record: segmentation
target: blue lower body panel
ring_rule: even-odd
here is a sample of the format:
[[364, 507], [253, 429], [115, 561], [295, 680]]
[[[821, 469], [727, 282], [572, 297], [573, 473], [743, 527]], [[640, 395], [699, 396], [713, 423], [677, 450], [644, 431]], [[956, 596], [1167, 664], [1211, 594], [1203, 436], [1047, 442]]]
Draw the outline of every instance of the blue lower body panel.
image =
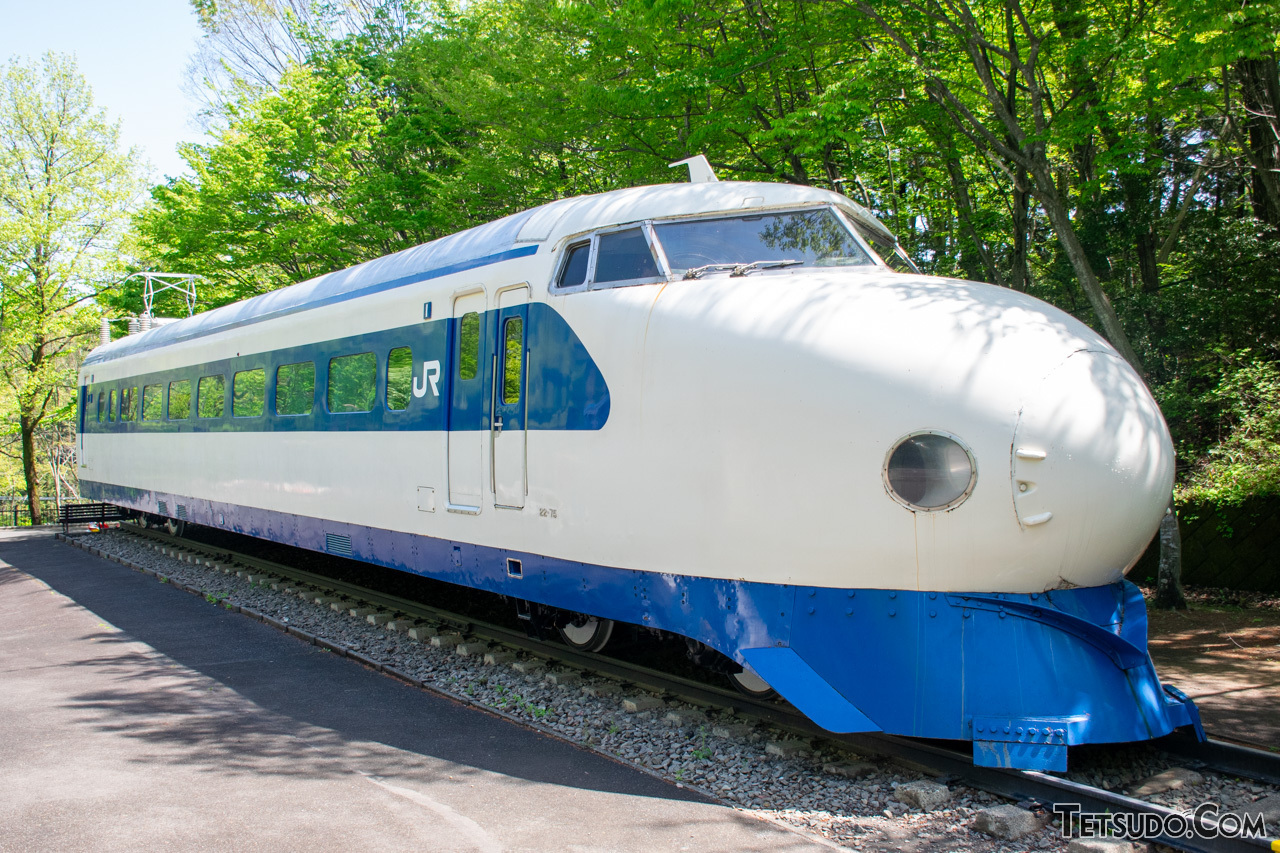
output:
[[[159, 515], [159, 502], [175, 517], [180, 505], [189, 521], [318, 551], [325, 551], [490, 592], [684, 635], [714, 648], [755, 671], [812, 720], [834, 732], [879, 731], [897, 735], [972, 741], [977, 764], [1045, 770], [1065, 770], [1069, 745], [1148, 740], [1190, 724], [1202, 735], [1195, 706], [1175, 689], [1161, 686], [1146, 648], [1146, 611], [1140, 591], [1129, 582], [1032, 594], [960, 593], [898, 590], [834, 589], [672, 575], [585, 564], [539, 555], [82, 480], [84, 495]], [[506, 558], [522, 560], [521, 577], [507, 575]]]

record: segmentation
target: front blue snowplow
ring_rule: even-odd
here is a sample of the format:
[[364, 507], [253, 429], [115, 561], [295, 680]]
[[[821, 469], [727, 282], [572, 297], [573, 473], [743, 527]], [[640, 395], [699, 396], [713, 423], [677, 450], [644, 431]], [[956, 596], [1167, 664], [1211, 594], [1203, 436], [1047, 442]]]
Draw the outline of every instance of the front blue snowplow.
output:
[[1192, 726], [1203, 740], [1197, 708], [1181, 691], [1160, 684], [1146, 646], [1147, 616], [1140, 589], [1124, 581], [1103, 587], [1057, 590], [1036, 594], [992, 594], [798, 588], [789, 640], [770, 648], [743, 649], [741, 658], [795, 705], [825, 727], [843, 731], [881, 731], [906, 736], [971, 740], [976, 765], [1064, 771], [1070, 745], [1139, 741], [1161, 737], [1182, 726]]

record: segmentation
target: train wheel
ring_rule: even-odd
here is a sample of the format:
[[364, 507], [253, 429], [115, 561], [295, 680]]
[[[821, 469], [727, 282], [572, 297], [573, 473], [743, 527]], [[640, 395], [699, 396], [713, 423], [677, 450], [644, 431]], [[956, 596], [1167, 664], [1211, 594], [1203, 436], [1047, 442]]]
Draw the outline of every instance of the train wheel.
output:
[[759, 699], [765, 699], [777, 697], [777, 693], [770, 685], [752, 671], [744, 669], [738, 672], [729, 674], [729, 679], [735, 688], [744, 694]]
[[171, 536], [180, 538], [184, 535], [185, 529], [185, 521], [174, 519], [166, 519], [164, 523], [164, 528]]
[[562, 626], [558, 626], [557, 630], [562, 640], [571, 647], [580, 651], [591, 652], [599, 652], [607, 645], [612, 635], [615, 624], [613, 620], [603, 619], [589, 616], [575, 615], [571, 621]]

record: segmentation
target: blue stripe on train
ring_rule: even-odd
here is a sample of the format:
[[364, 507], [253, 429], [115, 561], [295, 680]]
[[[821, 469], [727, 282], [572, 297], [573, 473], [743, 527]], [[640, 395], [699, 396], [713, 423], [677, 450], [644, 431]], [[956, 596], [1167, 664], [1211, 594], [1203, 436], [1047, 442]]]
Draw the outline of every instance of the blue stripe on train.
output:
[[[973, 741], [978, 763], [1038, 769], [1065, 769], [1067, 745], [1142, 740], [1162, 736], [1176, 727], [1198, 723], [1194, 706], [1165, 693], [1146, 651], [1146, 613], [1140, 590], [1125, 581], [1103, 587], [1056, 590], [1034, 595], [825, 588], [694, 577], [599, 566], [528, 553], [81, 480], [83, 495], [155, 513], [161, 499], [171, 508], [181, 503], [195, 522], [321, 552], [336, 535], [356, 559], [478, 589], [679, 634], [696, 639], [758, 670], [790, 701], [817, 722], [842, 731], [881, 729], [892, 734]], [[507, 575], [507, 558], [522, 560], [521, 577]]]
[[[505, 428], [540, 430], [597, 430], [603, 427], [610, 413], [610, 395], [604, 376], [579, 338], [559, 313], [542, 302], [482, 312], [479, 333], [482, 349], [474, 379], [460, 380], [455, 369], [459, 323], [454, 317], [371, 333], [140, 375], [106, 383], [91, 383], [82, 393], [85, 431], [91, 433], [238, 432], [281, 432], [410, 430], [427, 431], [488, 429], [493, 386], [494, 352], [504, 321], [528, 310], [525, 324], [527, 417], [522, 405], [504, 409]], [[180, 420], [97, 421], [97, 397], [115, 388], [119, 404], [121, 388], [136, 387], [139, 408], [144, 386], [168, 384], [182, 379], [192, 383], [191, 417]], [[331, 414], [325, 406], [329, 361], [333, 357], [371, 351], [377, 356], [377, 401], [372, 412]], [[311, 414], [298, 416], [275, 415], [275, 373], [278, 366], [308, 361], [315, 364], [315, 395]], [[411, 346], [415, 389], [404, 412], [386, 409], [386, 360], [391, 348]], [[232, 417], [232, 378], [236, 372], [264, 368], [267, 376], [264, 416]], [[195, 392], [200, 377], [215, 374], [226, 377], [222, 418], [197, 418]], [[433, 361], [441, 363], [434, 394], [424, 364]]]

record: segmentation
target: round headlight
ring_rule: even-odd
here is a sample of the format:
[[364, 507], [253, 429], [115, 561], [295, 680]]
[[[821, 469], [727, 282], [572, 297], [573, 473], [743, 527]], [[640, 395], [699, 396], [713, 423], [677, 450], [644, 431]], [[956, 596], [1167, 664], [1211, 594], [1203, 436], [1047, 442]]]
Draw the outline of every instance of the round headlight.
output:
[[913, 510], [939, 511], [953, 508], [963, 502], [972, 491], [976, 483], [976, 466], [971, 451], [956, 437], [940, 431], [923, 430], [908, 435], [899, 440], [887, 455], [883, 473], [887, 490], [894, 499]]

